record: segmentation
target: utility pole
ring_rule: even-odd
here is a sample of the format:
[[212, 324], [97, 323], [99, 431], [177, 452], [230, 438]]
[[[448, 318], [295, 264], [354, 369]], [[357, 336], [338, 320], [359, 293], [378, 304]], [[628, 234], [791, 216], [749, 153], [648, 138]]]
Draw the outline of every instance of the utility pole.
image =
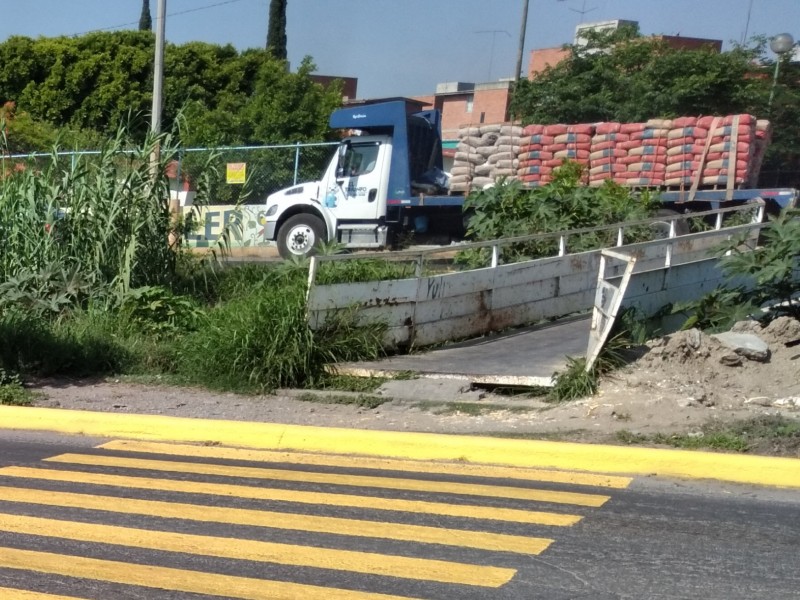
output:
[[515, 86], [519, 81], [522, 68], [523, 57], [526, 34], [526, 29], [529, 5], [529, 0], [524, 0], [519, 43], [517, 57], [515, 77]]
[[165, 36], [166, 0], [158, 0], [156, 23], [155, 34], [154, 82], [153, 93], [151, 131], [155, 134], [159, 134], [161, 130], [161, 121], [163, 101], [164, 54]]

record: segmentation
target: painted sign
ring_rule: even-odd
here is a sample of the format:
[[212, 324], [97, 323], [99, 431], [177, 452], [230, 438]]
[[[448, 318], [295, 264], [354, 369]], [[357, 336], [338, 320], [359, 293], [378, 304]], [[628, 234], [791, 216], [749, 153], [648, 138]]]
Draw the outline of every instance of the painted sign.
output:
[[222, 241], [221, 237], [226, 234], [230, 247], [237, 248], [272, 245], [265, 237], [265, 219], [266, 205], [246, 205], [237, 207], [229, 205], [210, 205], [200, 208], [198, 215], [196, 210], [191, 207], [183, 207], [183, 215], [189, 232], [185, 235], [184, 242], [191, 247], [204, 248], [213, 247]]
[[244, 184], [246, 180], [246, 163], [226, 163], [226, 182], [229, 184]]

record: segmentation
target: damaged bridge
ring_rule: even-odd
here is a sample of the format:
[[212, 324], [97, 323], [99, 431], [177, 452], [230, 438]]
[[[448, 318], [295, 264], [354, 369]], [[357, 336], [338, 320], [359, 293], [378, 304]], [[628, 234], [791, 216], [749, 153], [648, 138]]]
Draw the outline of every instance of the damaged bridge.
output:
[[[751, 224], [723, 228], [723, 214], [743, 207], [699, 213], [695, 216], [717, 217], [715, 230], [676, 236], [676, 221], [684, 217], [672, 217], [549, 234], [543, 234], [442, 248], [386, 254], [314, 256], [309, 273], [308, 316], [311, 328], [319, 328], [333, 311], [356, 308], [360, 323], [381, 322], [387, 325], [385, 342], [388, 346], [416, 350], [430, 346], [436, 349], [393, 356], [381, 360], [335, 365], [339, 372], [363, 376], [391, 376], [411, 371], [420, 376], [462, 379], [471, 383], [499, 385], [551, 386], [553, 373], [565, 369], [568, 357], [586, 356], [591, 361], [597, 356], [620, 310], [634, 306], [641, 317], [651, 316], [668, 303], [695, 299], [724, 284], [716, 249], [724, 241], [738, 235], [753, 248], [760, 232], [763, 206], [757, 204]], [[416, 276], [405, 279], [322, 285], [315, 281], [321, 262], [384, 258], [415, 264]], [[500, 263], [501, 248], [510, 243], [557, 240], [558, 255], [508, 264]], [[491, 250], [491, 262], [484, 268], [456, 271], [451, 262], [442, 266], [441, 254], [481, 248]], [[616, 231], [616, 247], [575, 253], [568, 251], [571, 238], [604, 230]], [[637, 244], [624, 244], [626, 229], [645, 226], [669, 235]]]

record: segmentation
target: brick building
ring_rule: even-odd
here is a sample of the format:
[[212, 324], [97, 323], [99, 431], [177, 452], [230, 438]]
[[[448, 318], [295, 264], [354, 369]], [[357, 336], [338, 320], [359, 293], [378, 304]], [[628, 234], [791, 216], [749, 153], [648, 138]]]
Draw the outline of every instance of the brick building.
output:
[[495, 82], [481, 83], [451, 82], [438, 84], [434, 95], [430, 96], [415, 97], [415, 99], [425, 103], [426, 108], [437, 108], [442, 114], [442, 133], [445, 140], [455, 138], [459, 128], [464, 126], [485, 123], [498, 123], [507, 119], [509, 105], [511, 80], [503, 80]]
[[[569, 55], [569, 51], [562, 46], [532, 50], [530, 54], [527, 75], [528, 79], [533, 79], [547, 68], [555, 66]], [[716, 52], [722, 52], [722, 40], [662, 35], [653, 35], [650, 39], [663, 40], [670, 48], [692, 50], [708, 48]], [[581, 24], [576, 29], [573, 45], [586, 45], [586, 39], [584, 35], [586, 31], [611, 31], [624, 26], [638, 26], [638, 22], [625, 20], [614, 20], [594, 23]]]
[[334, 82], [337, 81], [341, 81], [343, 85], [342, 93], [343, 101], [353, 100], [357, 98], [357, 94], [358, 78], [350, 77], [343, 77], [322, 75], [310, 74], [310, 79], [326, 88]]

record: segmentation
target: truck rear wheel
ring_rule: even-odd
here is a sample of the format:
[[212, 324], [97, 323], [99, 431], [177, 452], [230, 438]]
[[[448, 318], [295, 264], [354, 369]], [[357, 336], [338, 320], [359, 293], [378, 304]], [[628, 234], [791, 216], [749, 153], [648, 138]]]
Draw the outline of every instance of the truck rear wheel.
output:
[[286, 220], [280, 228], [277, 237], [277, 245], [280, 256], [285, 259], [293, 257], [302, 257], [314, 255], [317, 249], [324, 238], [325, 227], [323, 221], [317, 216], [303, 213], [295, 215]]

